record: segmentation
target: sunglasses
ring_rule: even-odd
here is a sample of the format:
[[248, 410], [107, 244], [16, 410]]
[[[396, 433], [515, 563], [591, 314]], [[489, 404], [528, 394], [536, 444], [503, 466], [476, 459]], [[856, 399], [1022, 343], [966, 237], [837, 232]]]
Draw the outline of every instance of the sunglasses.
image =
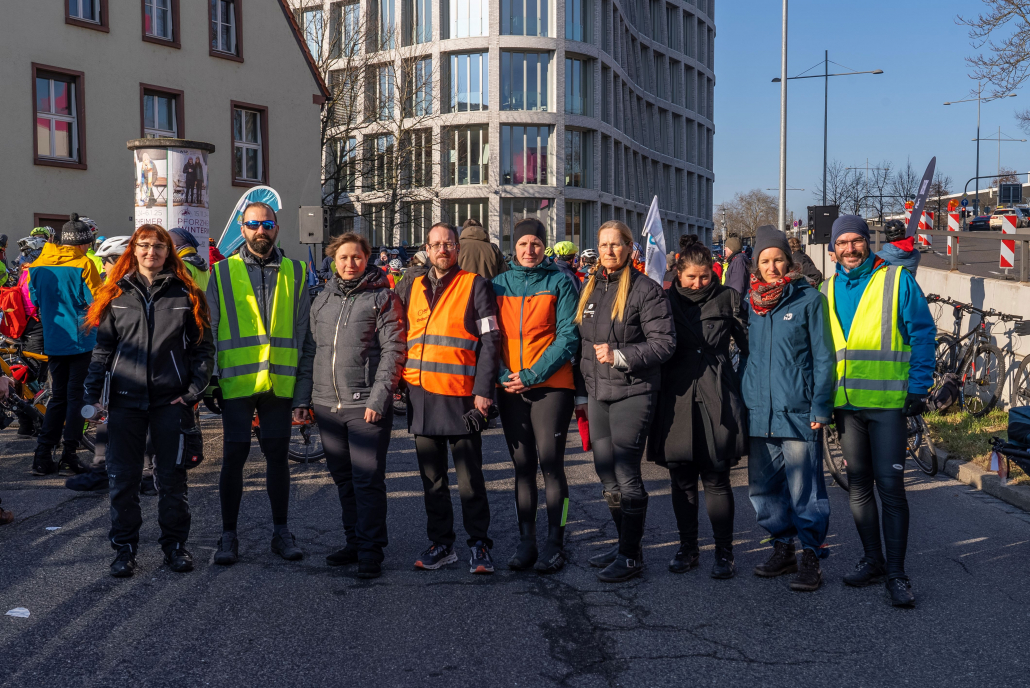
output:
[[276, 226], [276, 221], [255, 221], [246, 221], [241, 224], [251, 230], [257, 230], [258, 228], [262, 228], [266, 230], [273, 230]]

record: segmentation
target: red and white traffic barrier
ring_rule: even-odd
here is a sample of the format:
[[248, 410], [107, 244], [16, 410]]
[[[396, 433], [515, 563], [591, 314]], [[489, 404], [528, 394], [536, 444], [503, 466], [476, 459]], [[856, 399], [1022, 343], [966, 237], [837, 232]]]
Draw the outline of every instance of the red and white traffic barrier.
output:
[[[934, 212], [923, 211], [918, 226], [918, 231], [933, 231], [934, 227]], [[918, 236], [919, 244], [929, 247], [932, 247], [932, 235], [920, 234]]]
[[[1004, 269], [1013, 268], [1015, 261], [1014, 255], [1015, 247], [1015, 240], [1002, 240], [1001, 245], [999, 266]], [[1016, 228], [1017, 216], [1013, 215], [1001, 215], [1002, 222], [1002, 232], [1005, 234], [1016, 234]]]
[[[948, 214], [948, 232], [958, 232], [961, 228], [961, 214], [952, 212]], [[954, 248], [956, 251], [959, 244], [959, 238], [947, 238], [947, 255], [951, 257]]]

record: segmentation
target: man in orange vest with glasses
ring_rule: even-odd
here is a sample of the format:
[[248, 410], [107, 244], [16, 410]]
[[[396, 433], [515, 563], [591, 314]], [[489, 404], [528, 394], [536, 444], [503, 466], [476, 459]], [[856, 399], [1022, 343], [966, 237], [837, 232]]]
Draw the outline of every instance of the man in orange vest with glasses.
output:
[[402, 375], [409, 389], [408, 430], [415, 435], [416, 452], [424, 488], [430, 546], [414, 561], [417, 568], [434, 570], [459, 559], [454, 551], [454, 518], [448, 482], [448, 447], [450, 443], [461, 499], [464, 525], [471, 551], [470, 572], [487, 575], [495, 570], [489, 553], [493, 542], [487, 535], [490, 514], [482, 468], [482, 432], [493, 413], [494, 382], [499, 372], [500, 333], [498, 328], [496, 299], [490, 282], [478, 275], [461, 270], [458, 264], [459, 240], [456, 228], [442, 221], [431, 227], [428, 238], [428, 256], [431, 267], [426, 275], [415, 278], [406, 302], [408, 358]]

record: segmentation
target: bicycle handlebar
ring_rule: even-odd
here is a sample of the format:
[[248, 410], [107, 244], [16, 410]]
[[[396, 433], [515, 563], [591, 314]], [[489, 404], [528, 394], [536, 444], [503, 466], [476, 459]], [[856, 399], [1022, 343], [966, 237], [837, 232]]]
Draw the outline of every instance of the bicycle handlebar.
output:
[[997, 318], [1003, 321], [1023, 321], [1022, 316], [1005, 314], [994, 309], [984, 310], [971, 305], [956, 301], [950, 297], [942, 297], [936, 294], [929, 294], [926, 297], [928, 303], [939, 303], [953, 306], [955, 308], [967, 313], [979, 315], [984, 318]]

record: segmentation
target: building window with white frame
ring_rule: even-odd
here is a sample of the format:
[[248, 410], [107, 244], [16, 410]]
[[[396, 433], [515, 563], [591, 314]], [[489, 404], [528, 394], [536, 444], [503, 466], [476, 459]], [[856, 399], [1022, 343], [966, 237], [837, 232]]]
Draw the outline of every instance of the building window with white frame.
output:
[[500, 5], [501, 35], [549, 36], [550, 12], [548, 0], [501, 0]]
[[432, 185], [433, 181], [432, 165], [433, 147], [433, 133], [431, 129], [418, 129], [403, 134], [401, 140], [405, 164], [403, 170], [404, 176], [400, 184], [405, 188], [427, 187]]
[[488, 110], [488, 85], [489, 79], [488, 52], [465, 54], [451, 54], [449, 61], [449, 112], [467, 112]]
[[488, 233], [489, 225], [489, 200], [480, 198], [470, 199], [447, 200], [443, 202], [442, 206], [444, 217], [452, 224], [460, 228], [467, 219], [476, 219]]
[[518, 110], [549, 111], [549, 94], [551, 54], [547, 52], [539, 53], [508, 52], [501, 52], [501, 110]]
[[447, 185], [489, 184], [489, 127], [483, 126], [464, 127], [446, 130], [445, 136], [448, 154], [447, 165]]
[[396, 48], [396, 29], [397, 25], [395, 0], [378, 0], [377, 9], [378, 45], [373, 47], [373, 51], [379, 51], [392, 50]]
[[144, 25], [146, 35], [172, 42], [174, 34], [172, 4], [174, 0], [144, 0]]
[[246, 182], [258, 183], [264, 181], [265, 175], [263, 156], [263, 146], [267, 144], [262, 137], [263, 124], [261, 120], [264, 113], [257, 111], [240, 108], [234, 108], [234, 175], [236, 180]]
[[76, 98], [77, 84], [73, 77], [61, 75], [47, 75], [37, 72], [35, 85], [36, 91], [36, 119], [37, 157], [66, 162], [79, 162], [79, 123]]
[[566, 58], [565, 63], [566, 70], [565, 81], [565, 109], [568, 114], [587, 115], [592, 115], [592, 79], [593, 71], [591, 62], [586, 60]]
[[212, 49], [219, 52], [235, 55], [237, 54], [237, 46], [236, 7], [235, 0], [210, 0], [210, 6], [212, 27], [211, 44]]
[[360, 52], [362, 37], [359, 24], [361, 15], [361, 3], [348, 1], [344, 3], [335, 3], [330, 6], [330, 21], [328, 43], [329, 55], [334, 59], [356, 56]]
[[365, 188], [370, 188], [374, 190], [381, 190], [394, 187], [395, 183], [394, 174], [394, 167], [395, 143], [394, 136], [389, 134], [366, 137], [366, 146], [371, 146], [371, 161], [370, 178], [364, 181]]
[[371, 121], [392, 121], [394, 114], [395, 84], [394, 64], [387, 64], [371, 67], [368, 72], [368, 78], [366, 84], [366, 108], [367, 118]]
[[401, 235], [402, 243], [410, 247], [420, 246], [426, 242], [429, 229], [433, 223], [432, 208], [431, 202], [425, 201], [415, 201], [402, 203], [402, 231]]
[[67, 0], [68, 8], [68, 16], [77, 19], [84, 21], [93, 22], [98, 24], [102, 24], [101, 9], [101, 0]]
[[526, 184], [541, 185], [553, 184], [553, 153], [551, 149], [550, 140], [553, 134], [553, 127], [545, 126], [501, 126], [501, 184], [510, 185]]
[[423, 117], [432, 115], [433, 111], [432, 102], [432, 57], [425, 58], [409, 61], [406, 65], [408, 76], [406, 102], [407, 106], [405, 116], [410, 117]]
[[448, 27], [448, 33], [446, 38], [457, 38], [481, 36], [488, 36], [489, 12], [489, 0], [444, 0], [442, 7], [447, 16], [444, 26]]
[[405, 29], [404, 44], [409, 45], [427, 43], [432, 40], [432, 0], [404, 0], [405, 14]]
[[145, 90], [143, 96], [144, 124], [144, 138], [178, 138], [177, 105], [177, 99], [175, 95], [167, 93]]

